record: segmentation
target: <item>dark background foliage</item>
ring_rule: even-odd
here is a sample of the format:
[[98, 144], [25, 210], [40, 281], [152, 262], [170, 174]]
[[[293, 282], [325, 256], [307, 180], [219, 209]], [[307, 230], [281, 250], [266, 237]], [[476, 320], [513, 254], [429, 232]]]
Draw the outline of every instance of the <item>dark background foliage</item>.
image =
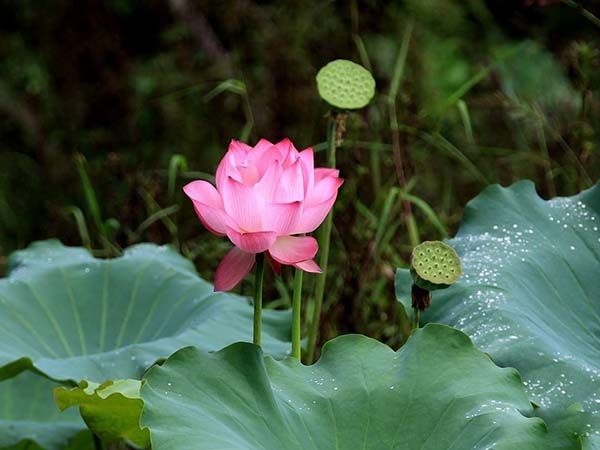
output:
[[[320, 67], [334, 58], [352, 59], [372, 69], [379, 93], [370, 107], [348, 117], [346, 138], [337, 158], [346, 182], [335, 211], [332, 263], [322, 325], [324, 339], [343, 332], [363, 332], [397, 345], [399, 317], [392, 290], [394, 268], [404, 265], [412, 245], [405, 219], [412, 208], [420, 239], [439, 239], [456, 232], [464, 204], [490, 183], [509, 184], [521, 178], [534, 179], [541, 196], [571, 195], [595, 182], [600, 172], [598, 152], [600, 67], [598, 1], [410, 0], [393, 2], [352, 0], [317, 2], [295, 1], [110, 0], [102, 1], [37, 0], [0, 0], [0, 273], [8, 253], [35, 240], [54, 236], [71, 245], [87, 245], [100, 256], [116, 255], [125, 246], [142, 241], [173, 243], [196, 262], [200, 273], [209, 279], [229, 244], [208, 234], [200, 225], [179, 189], [188, 179], [209, 178], [232, 137], [254, 142], [262, 136], [275, 141], [288, 135], [299, 147], [324, 148], [327, 109], [318, 96], [313, 78]], [[290, 272], [279, 279], [269, 276], [271, 308], [289, 305]], [[398, 158], [402, 159], [408, 185], [399, 184]], [[307, 293], [313, 280], [307, 276]], [[251, 279], [241, 289], [248, 292]]]

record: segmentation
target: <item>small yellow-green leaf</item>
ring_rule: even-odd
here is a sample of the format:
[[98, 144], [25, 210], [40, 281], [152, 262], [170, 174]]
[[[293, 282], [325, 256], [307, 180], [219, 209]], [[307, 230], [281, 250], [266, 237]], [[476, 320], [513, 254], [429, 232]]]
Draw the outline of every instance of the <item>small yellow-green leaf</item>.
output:
[[122, 440], [139, 448], [146, 448], [150, 447], [149, 433], [147, 429], [142, 429], [139, 424], [143, 403], [139, 394], [142, 381], [128, 379], [124, 380], [110, 381], [100, 384], [84, 381], [80, 383], [78, 387], [70, 389], [63, 387], [55, 388], [55, 400], [58, 407], [63, 410], [73, 407], [78, 407], [82, 417], [90, 429], [105, 442], [110, 442]]

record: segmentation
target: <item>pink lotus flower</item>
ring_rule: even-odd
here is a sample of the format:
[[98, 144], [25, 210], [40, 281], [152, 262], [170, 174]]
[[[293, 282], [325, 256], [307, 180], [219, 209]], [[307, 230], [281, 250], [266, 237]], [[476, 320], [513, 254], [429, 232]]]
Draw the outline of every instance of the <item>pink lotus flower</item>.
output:
[[254, 147], [234, 140], [217, 168], [216, 177], [216, 187], [205, 181], [193, 181], [184, 187], [185, 194], [192, 200], [196, 213], [205, 227], [214, 234], [228, 237], [235, 247], [227, 254], [218, 266], [215, 277], [215, 290], [224, 291], [232, 289], [253, 269], [257, 253], [267, 252], [274, 266], [281, 264], [294, 266], [308, 272], [319, 273], [320, 269], [313, 259], [318, 251], [317, 241], [313, 237], [296, 235], [313, 232], [323, 221], [331, 209], [336, 199], [338, 190], [343, 183], [338, 170], [325, 168], [314, 168], [314, 156], [311, 147], [299, 152], [288, 138], [274, 145], [262, 138]]

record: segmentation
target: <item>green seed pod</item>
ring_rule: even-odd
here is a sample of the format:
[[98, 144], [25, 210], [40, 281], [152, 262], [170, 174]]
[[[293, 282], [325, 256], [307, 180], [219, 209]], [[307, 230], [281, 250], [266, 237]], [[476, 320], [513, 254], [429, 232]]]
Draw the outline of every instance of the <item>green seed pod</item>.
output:
[[415, 284], [421, 288], [429, 291], [446, 288], [457, 281], [462, 274], [462, 270], [459, 257], [453, 248], [443, 242], [437, 241], [425, 241], [414, 248], [411, 257], [411, 266], [410, 271]]
[[333, 107], [344, 110], [350, 110], [363, 108], [370, 102], [375, 93], [375, 81], [370, 72], [360, 65], [350, 61], [340, 59], [330, 62], [319, 70], [316, 78], [318, 91], [321, 98]]

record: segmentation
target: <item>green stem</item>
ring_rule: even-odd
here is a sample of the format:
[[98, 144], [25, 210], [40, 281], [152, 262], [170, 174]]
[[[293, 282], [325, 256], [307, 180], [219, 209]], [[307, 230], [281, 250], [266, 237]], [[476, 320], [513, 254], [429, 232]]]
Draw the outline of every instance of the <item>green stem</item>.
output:
[[255, 282], [254, 305], [254, 316], [253, 339], [254, 344], [261, 346], [262, 311], [263, 283], [264, 278], [265, 260], [264, 253], [259, 253], [256, 257]]
[[296, 269], [295, 272], [293, 297], [292, 310], [292, 357], [301, 360], [301, 304], [302, 294], [303, 272], [301, 269]]
[[412, 247], [417, 246], [420, 242], [418, 226], [415, 219], [412, 213], [406, 216], [406, 223], [408, 231], [409, 239]]
[[573, 0], [562, 0], [563, 3], [578, 10], [583, 16], [596, 26], [600, 28], [600, 19], [596, 16], [590, 11], [586, 9], [579, 3]]
[[381, 190], [381, 163], [380, 150], [376, 149], [370, 151], [370, 164], [373, 194], [376, 201], [379, 199], [379, 195]]
[[417, 308], [413, 308], [413, 329], [418, 329], [420, 325], [420, 310]]
[[538, 115], [539, 119], [537, 128], [538, 142], [541, 152], [541, 156], [544, 162], [544, 176], [545, 176], [547, 192], [550, 198], [556, 197], [557, 193], [553, 178], [552, 169], [552, 162], [549, 153], [546, 139], [544, 126], [543, 119], [540, 112]]
[[102, 442], [98, 436], [94, 434], [93, 435], [93, 439], [94, 449], [97, 450], [103, 450], [103, 447]]
[[[322, 308], [328, 265], [331, 233], [333, 220], [333, 211], [330, 211], [319, 231], [319, 241], [320, 253], [319, 262], [322, 272], [317, 278], [316, 282], [313, 313], [308, 332], [307, 362], [311, 363], [313, 361], [318, 333]], [[328, 129], [327, 141], [328, 143], [327, 157], [328, 167], [335, 168], [336, 163], [336, 118], [334, 117], [330, 122]]]
[[[403, 36], [401, 46], [396, 61], [389, 93], [387, 100], [388, 104], [388, 110], [392, 140], [392, 145], [393, 159], [399, 184], [403, 191], [407, 192], [407, 186], [408, 182], [402, 154], [400, 134], [400, 126], [398, 120], [397, 103], [396, 105], [399, 87], [404, 74], [413, 27], [412, 22], [409, 22], [406, 28]], [[404, 219], [408, 230], [411, 245], [416, 246], [419, 242], [418, 229], [413, 215], [411, 203], [405, 199], [401, 199]]]
[[115, 441], [108, 444], [107, 445], [105, 450], [130, 450], [130, 447], [122, 441]]
[[338, 119], [338, 115], [335, 115], [330, 121], [327, 132], [327, 146], [328, 144], [327, 153], [327, 165], [331, 168], [336, 168], [336, 140]]

